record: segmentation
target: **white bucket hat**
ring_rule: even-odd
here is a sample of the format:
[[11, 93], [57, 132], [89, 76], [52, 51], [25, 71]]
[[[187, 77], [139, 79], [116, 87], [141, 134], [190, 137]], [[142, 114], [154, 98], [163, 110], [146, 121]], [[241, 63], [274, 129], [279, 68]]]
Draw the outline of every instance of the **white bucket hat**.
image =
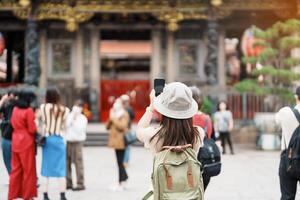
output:
[[179, 82], [172, 82], [174, 83], [166, 84], [166, 85], [163, 91], [159, 96], [154, 98], [154, 107], [158, 112], [167, 117], [168, 117], [176, 119], [186, 119], [191, 118], [196, 114], [198, 110], [198, 106], [196, 102], [193, 98], [191, 89], [184, 84]]

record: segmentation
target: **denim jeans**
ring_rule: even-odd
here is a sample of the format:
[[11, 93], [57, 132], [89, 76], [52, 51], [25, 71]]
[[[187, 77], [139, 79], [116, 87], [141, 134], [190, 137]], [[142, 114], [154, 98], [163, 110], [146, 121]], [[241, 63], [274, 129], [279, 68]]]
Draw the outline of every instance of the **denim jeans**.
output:
[[4, 163], [8, 173], [9, 175], [11, 171], [11, 160], [12, 156], [11, 149], [11, 141], [6, 139], [2, 138], [2, 150]]

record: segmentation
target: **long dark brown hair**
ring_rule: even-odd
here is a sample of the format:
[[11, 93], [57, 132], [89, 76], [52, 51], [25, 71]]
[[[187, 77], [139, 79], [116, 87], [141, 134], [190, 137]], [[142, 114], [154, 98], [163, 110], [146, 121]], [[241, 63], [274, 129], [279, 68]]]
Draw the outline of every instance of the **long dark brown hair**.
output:
[[[52, 86], [51, 86], [47, 88], [46, 95], [45, 100], [46, 98], [46, 103], [48, 103], [53, 104], [52, 109], [51, 108], [50, 112], [55, 114], [55, 118], [59, 118], [58, 117], [62, 111], [63, 112], [64, 114], [64, 109], [62, 110], [61, 107], [61, 100], [59, 92], [57, 88]], [[57, 107], [57, 109], [55, 112], [55, 107]]]
[[46, 103], [56, 104], [56, 105], [60, 104], [60, 95], [58, 89], [55, 87], [48, 87], [46, 93]]
[[200, 137], [199, 132], [197, 128], [193, 126], [193, 120], [192, 118], [186, 119], [175, 119], [164, 116], [162, 116], [161, 124], [161, 128], [160, 129], [150, 140], [151, 143], [154, 138], [158, 137], [157, 139], [157, 143], [161, 140], [163, 140], [163, 146], [173, 146], [190, 144], [194, 145], [197, 140], [200, 140]]

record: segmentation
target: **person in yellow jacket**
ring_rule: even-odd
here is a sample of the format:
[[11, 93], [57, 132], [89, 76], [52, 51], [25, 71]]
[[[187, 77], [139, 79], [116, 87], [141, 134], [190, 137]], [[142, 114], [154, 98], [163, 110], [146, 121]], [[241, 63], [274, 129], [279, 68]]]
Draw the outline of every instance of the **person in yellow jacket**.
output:
[[116, 156], [117, 160], [119, 177], [119, 184], [112, 190], [117, 191], [123, 191], [125, 188], [126, 181], [128, 180], [128, 176], [125, 168], [123, 162], [124, 161], [125, 149], [126, 148], [124, 136], [128, 131], [128, 126], [130, 118], [129, 117], [128, 113], [124, 108], [120, 99], [117, 99], [114, 104], [110, 112], [109, 121], [107, 127], [109, 131], [109, 133], [108, 146], [114, 149], [115, 149]]

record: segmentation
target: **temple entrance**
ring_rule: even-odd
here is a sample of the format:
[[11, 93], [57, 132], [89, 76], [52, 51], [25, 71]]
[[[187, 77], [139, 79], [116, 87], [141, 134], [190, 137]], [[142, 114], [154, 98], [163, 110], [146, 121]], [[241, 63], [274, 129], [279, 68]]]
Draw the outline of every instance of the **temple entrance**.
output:
[[148, 92], [144, 92], [150, 90], [150, 70], [152, 50], [151, 38], [151, 34], [150, 30], [146, 30], [135, 30], [131, 31], [127, 30], [105, 30], [101, 32], [100, 52], [101, 64], [101, 80], [100, 117], [101, 121], [106, 121], [108, 117], [109, 111], [115, 100], [122, 95], [126, 94], [130, 97], [131, 103], [136, 113], [135, 121], [140, 118], [148, 104]]

